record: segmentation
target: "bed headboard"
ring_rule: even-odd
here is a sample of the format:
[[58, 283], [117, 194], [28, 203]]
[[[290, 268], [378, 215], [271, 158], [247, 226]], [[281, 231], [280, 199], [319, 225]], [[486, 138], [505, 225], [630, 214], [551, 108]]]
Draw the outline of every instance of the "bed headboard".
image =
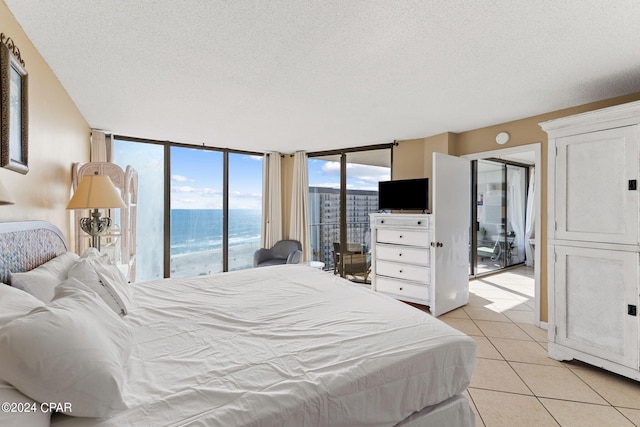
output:
[[31, 270], [62, 253], [68, 251], [68, 246], [64, 236], [59, 229], [52, 224], [45, 221], [22, 221], [20, 222], [8, 222], [0, 223], [0, 282], [9, 283], [10, 272], [19, 272]]

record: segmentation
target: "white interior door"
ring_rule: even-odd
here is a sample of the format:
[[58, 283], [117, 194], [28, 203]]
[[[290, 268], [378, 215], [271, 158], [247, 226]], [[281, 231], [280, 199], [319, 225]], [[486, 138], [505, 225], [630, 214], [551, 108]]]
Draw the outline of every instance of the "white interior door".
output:
[[433, 193], [432, 202], [433, 226], [432, 263], [432, 304], [430, 308], [433, 315], [438, 316], [467, 303], [469, 296], [468, 270], [469, 260], [469, 234], [470, 212], [469, 202], [470, 198], [470, 162], [464, 159], [439, 153], [433, 153]]

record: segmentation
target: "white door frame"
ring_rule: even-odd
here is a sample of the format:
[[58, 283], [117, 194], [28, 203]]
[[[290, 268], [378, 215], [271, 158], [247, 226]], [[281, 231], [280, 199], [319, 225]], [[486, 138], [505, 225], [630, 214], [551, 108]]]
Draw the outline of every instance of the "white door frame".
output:
[[534, 249], [534, 256], [535, 260], [534, 264], [535, 296], [535, 306], [534, 325], [546, 329], [547, 325], [540, 322], [540, 280], [541, 244], [540, 240], [541, 234], [541, 222], [542, 216], [541, 207], [542, 179], [541, 156], [541, 142], [530, 144], [464, 155], [460, 157], [472, 160], [480, 160], [499, 156], [532, 151], [535, 153], [535, 163], [534, 165], [536, 170], [534, 183], [536, 192], [535, 203], [535, 224], [534, 226], [536, 243]]

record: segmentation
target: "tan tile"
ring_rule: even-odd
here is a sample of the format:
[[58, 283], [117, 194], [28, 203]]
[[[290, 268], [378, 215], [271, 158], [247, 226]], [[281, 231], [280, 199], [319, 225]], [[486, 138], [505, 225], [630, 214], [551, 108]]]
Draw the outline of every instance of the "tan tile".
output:
[[517, 311], [532, 311], [532, 308], [524, 301], [517, 300], [511, 299], [506, 300], [500, 299], [493, 299], [493, 302], [489, 305], [487, 307], [495, 310], [502, 313], [512, 310]]
[[503, 322], [511, 322], [509, 318], [503, 314], [486, 307], [467, 306], [463, 309], [471, 319], [478, 320], [483, 320]]
[[535, 315], [532, 310], [509, 310], [504, 312], [504, 313], [509, 319], [515, 323], [529, 324], [534, 325]]
[[561, 363], [548, 357], [547, 352], [539, 343], [532, 341], [525, 341], [500, 338], [489, 338], [490, 341], [504, 358], [505, 360], [510, 361], [544, 365], [557, 366], [562, 366]]
[[469, 319], [469, 317], [466, 313], [462, 307], [456, 309], [439, 316], [439, 319], [446, 318], [458, 318]]
[[525, 324], [517, 323], [519, 327], [527, 333], [531, 337], [538, 342], [548, 342], [548, 331], [539, 327], [535, 326], [531, 324]]
[[485, 299], [492, 301], [495, 299], [512, 300], [521, 302], [525, 302], [531, 297], [514, 292], [508, 290], [501, 287], [491, 286], [484, 286], [476, 290], [477, 295], [478, 295]]
[[640, 409], [640, 382], [635, 381], [630, 379], [595, 367], [591, 367], [587, 365], [585, 369], [573, 369], [574, 373], [606, 399], [611, 405], [616, 406], [636, 409]]
[[636, 409], [624, 408], [617, 407], [619, 408], [615, 408], [622, 413], [625, 416], [633, 423], [638, 426], [640, 426], [640, 410]]
[[475, 322], [479, 329], [488, 337], [492, 337], [525, 340], [532, 340], [532, 338], [528, 335], [514, 323], [499, 322], [478, 320]]
[[476, 363], [469, 388], [476, 388], [515, 393], [531, 395], [532, 394], [524, 382], [520, 379], [516, 373], [506, 361], [489, 359], [477, 358]]
[[587, 385], [571, 370], [563, 366], [559, 367], [532, 364], [516, 362], [509, 362], [520, 377], [533, 392], [537, 397], [544, 397], [574, 401], [607, 405], [608, 403], [591, 388]]
[[466, 306], [486, 306], [492, 303], [492, 301], [485, 298], [477, 294], [470, 292], [469, 296], [469, 300]]
[[473, 336], [481, 336], [483, 335], [482, 331], [478, 328], [473, 320], [469, 319], [465, 319], [449, 317], [439, 317], [440, 320], [452, 327], [468, 335]]
[[628, 419], [614, 408], [610, 406], [599, 405], [561, 400], [541, 398], [541, 402], [562, 427], [580, 427], [587, 426], [610, 427], [616, 427], [635, 426]]
[[538, 427], [553, 426], [557, 427], [558, 425], [541, 403], [535, 397], [487, 390], [471, 389], [469, 391], [474, 403], [476, 406], [482, 422], [487, 426], [494, 427], [534, 426]]
[[471, 336], [476, 341], [478, 346], [477, 358], [483, 358], [501, 360], [505, 360], [502, 356], [490, 341], [487, 337], [481, 336]]

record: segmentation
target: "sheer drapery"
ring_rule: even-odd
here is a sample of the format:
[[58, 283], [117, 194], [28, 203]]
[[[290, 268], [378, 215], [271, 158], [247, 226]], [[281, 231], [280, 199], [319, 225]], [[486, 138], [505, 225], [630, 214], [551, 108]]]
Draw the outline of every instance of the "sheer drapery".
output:
[[511, 261], [512, 264], [524, 261], [525, 241], [524, 206], [524, 182], [523, 177], [525, 168], [515, 168], [507, 167], [507, 171], [508, 193], [507, 197], [508, 205], [508, 218], [515, 235], [514, 246], [517, 248], [516, 255]]
[[525, 265], [529, 266], [533, 266], [535, 262], [535, 248], [533, 243], [535, 240], [535, 184], [535, 167], [530, 167], [530, 174], [525, 223], [525, 242], [526, 258]]
[[91, 162], [112, 162], [113, 156], [113, 152], [112, 135], [99, 130], [91, 129], [90, 152], [90, 158]]
[[302, 244], [303, 256], [303, 261], [307, 262], [311, 260], [310, 227], [308, 176], [307, 156], [305, 152], [296, 152], [294, 156], [293, 179], [292, 187], [291, 208], [289, 235], [290, 239], [298, 240]]
[[262, 219], [261, 246], [265, 248], [271, 248], [277, 241], [282, 240], [282, 216], [281, 193], [281, 160], [280, 153], [271, 152], [265, 154], [265, 159], [263, 163], [263, 196], [262, 201], [263, 205], [262, 214]]

